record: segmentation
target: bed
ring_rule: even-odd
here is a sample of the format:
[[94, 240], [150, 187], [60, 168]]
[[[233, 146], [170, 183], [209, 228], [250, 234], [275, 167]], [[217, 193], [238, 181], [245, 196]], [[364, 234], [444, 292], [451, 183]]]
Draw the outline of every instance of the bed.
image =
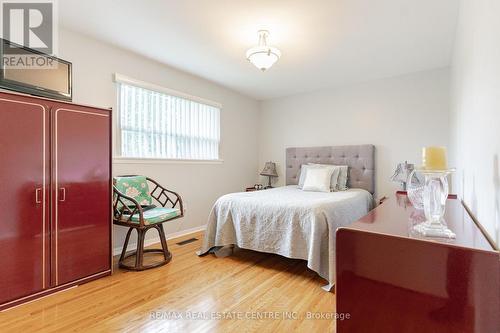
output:
[[[263, 252], [278, 254], [290, 258], [306, 260], [308, 267], [327, 280], [329, 284], [323, 288], [330, 290], [334, 283], [335, 271], [335, 232], [337, 228], [350, 224], [365, 215], [373, 208], [374, 178], [374, 145], [357, 145], [350, 146], [310, 147], [290, 148], [286, 149], [286, 186], [260, 191], [227, 194], [217, 200], [210, 213], [203, 244], [198, 254], [202, 255], [232, 246]], [[348, 190], [328, 193], [303, 191], [297, 187], [301, 165], [309, 163], [349, 165]]]

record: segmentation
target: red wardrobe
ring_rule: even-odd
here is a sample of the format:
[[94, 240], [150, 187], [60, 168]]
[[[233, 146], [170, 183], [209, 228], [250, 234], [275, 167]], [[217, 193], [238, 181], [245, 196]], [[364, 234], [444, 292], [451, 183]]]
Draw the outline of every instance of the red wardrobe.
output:
[[10, 93], [0, 93], [0, 268], [0, 309], [4, 309], [58, 290], [111, 274], [111, 110], [91, 107]]

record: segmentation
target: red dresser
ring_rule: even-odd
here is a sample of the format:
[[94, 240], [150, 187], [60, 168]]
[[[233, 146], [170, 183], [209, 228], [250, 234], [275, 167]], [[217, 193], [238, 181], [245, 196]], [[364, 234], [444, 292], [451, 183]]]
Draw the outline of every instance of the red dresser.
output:
[[90, 107], [40, 98], [8, 93], [0, 93], [0, 186], [1, 190], [0, 209], [0, 266], [2, 270], [0, 277], [0, 310], [62, 289], [110, 274], [111, 266], [111, 110]]
[[422, 213], [414, 209], [405, 194], [396, 194], [360, 220], [345, 228], [337, 230], [336, 257], [336, 286], [337, 312], [345, 314], [344, 320], [337, 320], [337, 333], [402, 332], [478, 332], [491, 333], [500, 332], [500, 255], [471, 218], [458, 199], [448, 199], [445, 218], [450, 228], [457, 236], [455, 240], [440, 240], [420, 239], [410, 235], [409, 231], [413, 224], [423, 220]]

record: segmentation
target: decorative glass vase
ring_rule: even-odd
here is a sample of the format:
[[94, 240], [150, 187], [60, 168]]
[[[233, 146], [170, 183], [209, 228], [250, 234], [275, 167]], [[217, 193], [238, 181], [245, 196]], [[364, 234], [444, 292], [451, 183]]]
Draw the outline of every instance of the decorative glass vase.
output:
[[407, 195], [414, 208], [418, 210], [423, 210], [423, 194], [425, 186], [425, 177], [415, 170], [413, 170], [409, 175], [407, 181]]
[[457, 236], [447, 227], [444, 217], [445, 209], [449, 191], [447, 177], [454, 170], [429, 171], [423, 170], [418, 171], [425, 176], [425, 184], [423, 190], [423, 208], [426, 221], [413, 227], [414, 231], [424, 236], [429, 237], [454, 238]]

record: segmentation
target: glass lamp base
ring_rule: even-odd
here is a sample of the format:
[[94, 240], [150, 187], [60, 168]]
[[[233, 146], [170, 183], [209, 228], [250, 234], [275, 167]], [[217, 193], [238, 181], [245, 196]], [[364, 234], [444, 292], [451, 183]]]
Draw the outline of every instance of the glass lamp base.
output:
[[440, 238], [455, 239], [456, 235], [442, 223], [436, 222], [427, 221], [416, 225], [413, 227], [413, 231], [426, 237], [433, 237]]

